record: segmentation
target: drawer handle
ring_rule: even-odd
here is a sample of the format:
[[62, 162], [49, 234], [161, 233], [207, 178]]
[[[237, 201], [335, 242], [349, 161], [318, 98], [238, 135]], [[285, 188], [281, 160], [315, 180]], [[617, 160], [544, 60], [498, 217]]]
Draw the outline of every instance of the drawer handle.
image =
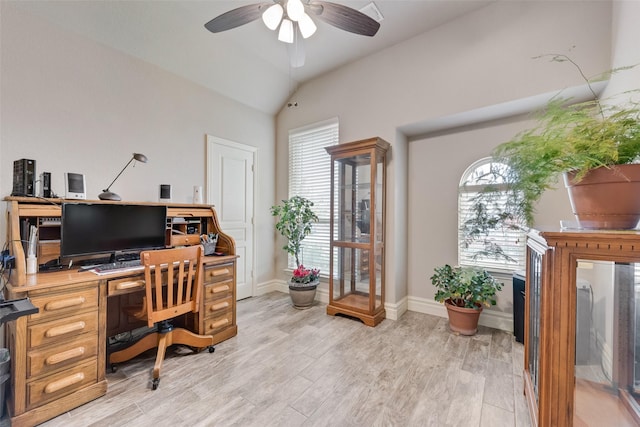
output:
[[44, 392], [48, 394], [57, 392], [62, 389], [78, 383], [84, 380], [84, 373], [78, 373], [54, 382], [50, 383], [45, 387]]
[[225, 308], [229, 307], [229, 302], [225, 301], [226, 302], [223, 302], [212, 305], [210, 311], [216, 311]]
[[75, 358], [83, 356], [85, 353], [85, 347], [78, 347], [73, 349], [72, 349], [50, 356], [46, 359], [46, 365], [53, 365]]
[[136, 288], [140, 287], [140, 288], [145, 286], [145, 281], [143, 280], [138, 280], [134, 281], [131, 281], [121, 282], [116, 285], [116, 290], [124, 290]]
[[81, 305], [87, 301], [84, 296], [78, 296], [80, 297], [71, 298], [62, 300], [54, 301], [45, 304], [45, 311], [51, 311], [58, 310], [75, 306]]
[[225, 269], [217, 269], [212, 271], [212, 276], [216, 277], [217, 276], [226, 275], [230, 274], [230, 272], [228, 268], [223, 268]]
[[83, 321], [79, 321], [70, 324], [54, 327], [49, 329], [45, 332], [45, 336], [48, 338], [56, 337], [62, 335], [64, 335], [76, 331], [83, 330], [87, 324]]
[[221, 286], [217, 286], [212, 288], [212, 293], [216, 293], [225, 292], [229, 291], [230, 289], [229, 285], [223, 285]]
[[209, 329], [214, 329], [227, 324], [230, 321], [226, 318], [211, 323]]

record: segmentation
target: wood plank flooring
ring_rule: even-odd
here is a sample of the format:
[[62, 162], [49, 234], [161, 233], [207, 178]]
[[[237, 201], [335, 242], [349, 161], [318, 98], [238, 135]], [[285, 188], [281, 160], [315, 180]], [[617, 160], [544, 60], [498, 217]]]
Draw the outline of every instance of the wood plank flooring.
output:
[[116, 373], [108, 373], [108, 391], [107, 395], [47, 422], [45, 426], [258, 426], [530, 426], [523, 390], [523, 349], [510, 333], [483, 327], [475, 337], [459, 336], [449, 332], [446, 319], [408, 311], [399, 321], [385, 320], [373, 329], [356, 320], [325, 315], [326, 305], [318, 303], [310, 309], [301, 311], [292, 308], [287, 294], [275, 292], [239, 302], [237, 320], [239, 331], [237, 336], [216, 346], [215, 353], [192, 354], [185, 348], [175, 349], [164, 363], [159, 389], [151, 391], [150, 380], [155, 353], [149, 353], [122, 365]]

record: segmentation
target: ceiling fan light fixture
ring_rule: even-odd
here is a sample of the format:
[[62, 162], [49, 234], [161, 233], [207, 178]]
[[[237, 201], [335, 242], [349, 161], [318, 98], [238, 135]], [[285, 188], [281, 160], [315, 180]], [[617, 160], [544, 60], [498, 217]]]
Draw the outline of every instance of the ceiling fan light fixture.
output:
[[299, 19], [298, 24], [301, 34], [306, 39], [315, 33], [317, 29], [317, 27], [311, 18], [305, 13], [303, 13], [302, 17]]
[[288, 17], [293, 21], [298, 21], [305, 14], [304, 7], [301, 0], [288, 0], [286, 5], [287, 13]]
[[293, 43], [294, 36], [293, 25], [292, 21], [288, 19], [283, 19], [281, 23], [279, 32], [278, 39], [279, 40], [286, 43]]
[[276, 3], [268, 8], [262, 15], [262, 19], [265, 25], [271, 30], [275, 30], [280, 23], [284, 12], [283, 8], [280, 4]]

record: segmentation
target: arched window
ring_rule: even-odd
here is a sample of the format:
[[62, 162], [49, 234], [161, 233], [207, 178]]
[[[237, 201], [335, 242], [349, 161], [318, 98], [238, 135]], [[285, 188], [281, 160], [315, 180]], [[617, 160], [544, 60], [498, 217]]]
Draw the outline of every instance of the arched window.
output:
[[[493, 271], [509, 271], [525, 269], [525, 232], [522, 224], [517, 223], [479, 233], [472, 239], [468, 239], [469, 219], [482, 215], [490, 220], [501, 212], [508, 200], [506, 179], [508, 168], [506, 164], [495, 162], [492, 158], [488, 157], [479, 160], [469, 166], [462, 176], [459, 186], [458, 209], [458, 238], [459, 244], [458, 261], [460, 265], [481, 267]], [[477, 203], [479, 194], [483, 196], [482, 203]], [[490, 193], [485, 192], [490, 189]]]

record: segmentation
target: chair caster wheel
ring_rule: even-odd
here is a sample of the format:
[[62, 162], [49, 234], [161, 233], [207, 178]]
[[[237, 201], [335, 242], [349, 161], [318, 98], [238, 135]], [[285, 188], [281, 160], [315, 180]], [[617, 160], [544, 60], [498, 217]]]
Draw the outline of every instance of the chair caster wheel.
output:
[[213, 346], [209, 346], [208, 348], [208, 352], [210, 353], [214, 353], [215, 349], [215, 347]]
[[111, 364], [111, 371], [112, 373], [116, 373], [118, 369], [117, 365], [115, 364]]
[[154, 378], [152, 382], [152, 390], [156, 390], [158, 387], [160, 379], [158, 378]]

